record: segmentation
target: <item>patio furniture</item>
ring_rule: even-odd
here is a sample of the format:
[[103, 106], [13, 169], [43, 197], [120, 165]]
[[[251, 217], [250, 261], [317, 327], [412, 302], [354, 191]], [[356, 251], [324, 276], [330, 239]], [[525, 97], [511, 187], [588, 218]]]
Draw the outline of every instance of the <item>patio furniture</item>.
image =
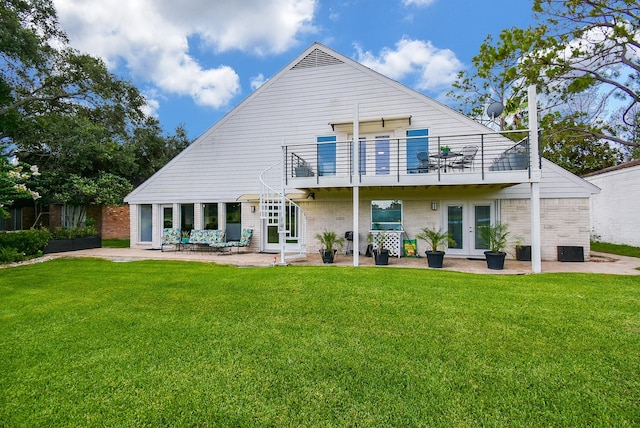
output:
[[478, 147], [474, 145], [472, 146], [465, 146], [463, 147], [460, 159], [457, 159], [451, 162], [450, 166], [453, 168], [459, 168], [463, 170], [466, 168], [472, 168], [475, 157], [478, 151]]
[[165, 246], [173, 246], [176, 251], [179, 251], [182, 247], [182, 241], [181, 230], [178, 228], [164, 228], [162, 234], [161, 251], [164, 251]]
[[224, 253], [228, 248], [230, 252], [230, 247], [226, 241], [225, 243], [226, 234], [224, 230], [207, 230], [206, 239], [206, 244], [213, 250], [217, 250]]
[[250, 247], [253, 231], [252, 229], [242, 229], [240, 241], [230, 241], [226, 243], [226, 247], [230, 249], [236, 246], [237, 250], [237, 253], [239, 253], [241, 247]]
[[444, 168], [444, 172], [446, 173], [447, 171], [447, 167], [449, 166], [453, 159], [457, 158], [463, 155], [462, 153], [458, 152], [454, 152], [450, 151], [444, 152], [440, 152], [434, 155], [431, 156], [434, 158], [441, 159], [442, 161], [439, 166]]
[[430, 161], [428, 151], [421, 151], [416, 153], [416, 157], [418, 158], [419, 163], [417, 169], [418, 173], [427, 173], [431, 170], [435, 170], [438, 169], [438, 165]]

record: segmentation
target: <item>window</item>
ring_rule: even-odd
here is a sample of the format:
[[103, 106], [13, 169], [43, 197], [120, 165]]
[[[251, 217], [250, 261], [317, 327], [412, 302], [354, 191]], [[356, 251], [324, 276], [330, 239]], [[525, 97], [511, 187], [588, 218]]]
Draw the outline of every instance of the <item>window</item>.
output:
[[373, 200], [371, 207], [371, 230], [402, 230], [402, 201], [396, 200]]
[[427, 137], [428, 133], [428, 129], [416, 129], [414, 130], [408, 130], [406, 134], [407, 135], [406, 152], [406, 164], [407, 172], [411, 173], [418, 172], [419, 165], [418, 154], [420, 152], [428, 152], [429, 142]]
[[181, 204], [180, 208], [181, 218], [180, 216], [181, 224], [180, 228], [182, 232], [190, 232], [194, 227], [194, 204]]
[[317, 138], [318, 146], [317, 144], [318, 160], [318, 164], [317, 168], [319, 176], [331, 176], [336, 175], [336, 136], [324, 136]]
[[173, 228], [173, 208], [171, 205], [167, 205], [162, 207], [163, 228]]
[[241, 236], [241, 203], [226, 203], [226, 241], [239, 241]]
[[152, 205], [148, 204], [149, 205], [140, 205], [139, 210], [139, 236], [140, 242], [152, 242]]
[[217, 230], [218, 228], [218, 203], [207, 203], [203, 205], [203, 219], [204, 229], [208, 229]]
[[376, 158], [376, 175], [388, 175], [390, 172], [390, 142], [388, 136], [377, 136], [375, 142]]
[[6, 210], [10, 213], [8, 218], [4, 218], [0, 216], [0, 230], [14, 231], [22, 229], [22, 208], [11, 207]]

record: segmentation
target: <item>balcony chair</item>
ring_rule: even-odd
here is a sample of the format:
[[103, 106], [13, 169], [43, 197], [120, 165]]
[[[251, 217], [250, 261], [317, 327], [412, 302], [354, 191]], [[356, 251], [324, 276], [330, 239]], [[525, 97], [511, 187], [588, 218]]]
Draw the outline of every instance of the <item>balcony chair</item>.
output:
[[421, 151], [416, 153], [416, 157], [418, 158], [419, 163], [417, 169], [417, 173], [427, 173], [431, 170], [435, 170], [438, 169], [438, 164], [430, 162], [429, 155], [427, 151]]
[[462, 171], [466, 168], [472, 168], [474, 161], [476, 155], [478, 151], [478, 147], [474, 145], [475, 146], [464, 146], [461, 153], [462, 153], [460, 157], [450, 163], [450, 168], [460, 168]]

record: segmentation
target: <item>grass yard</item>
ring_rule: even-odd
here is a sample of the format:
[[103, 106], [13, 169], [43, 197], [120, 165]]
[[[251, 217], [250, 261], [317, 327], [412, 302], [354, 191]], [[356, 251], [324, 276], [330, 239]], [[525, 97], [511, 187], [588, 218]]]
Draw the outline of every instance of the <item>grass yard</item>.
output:
[[590, 247], [592, 251], [595, 251], [613, 254], [631, 257], [636, 257], [640, 258], [640, 248], [627, 245], [614, 244], [602, 242], [592, 241]]
[[0, 426], [398, 426], [605, 426], [640, 426], [640, 279], [636, 277], [572, 274], [550, 274], [519, 276], [475, 275], [422, 269], [310, 267], [239, 268], [192, 262], [151, 261], [120, 263], [89, 259], [60, 259], [0, 271]]

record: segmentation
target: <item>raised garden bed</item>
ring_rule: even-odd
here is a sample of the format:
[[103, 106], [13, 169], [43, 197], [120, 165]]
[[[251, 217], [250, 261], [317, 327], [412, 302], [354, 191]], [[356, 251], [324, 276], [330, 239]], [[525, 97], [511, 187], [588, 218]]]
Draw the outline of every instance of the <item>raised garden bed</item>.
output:
[[44, 254], [72, 251], [95, 248], [100, 248], [102, 245], [101, 237], [87, 237], [83, 238], [63, 239], [50, 240], [43, 250]]

